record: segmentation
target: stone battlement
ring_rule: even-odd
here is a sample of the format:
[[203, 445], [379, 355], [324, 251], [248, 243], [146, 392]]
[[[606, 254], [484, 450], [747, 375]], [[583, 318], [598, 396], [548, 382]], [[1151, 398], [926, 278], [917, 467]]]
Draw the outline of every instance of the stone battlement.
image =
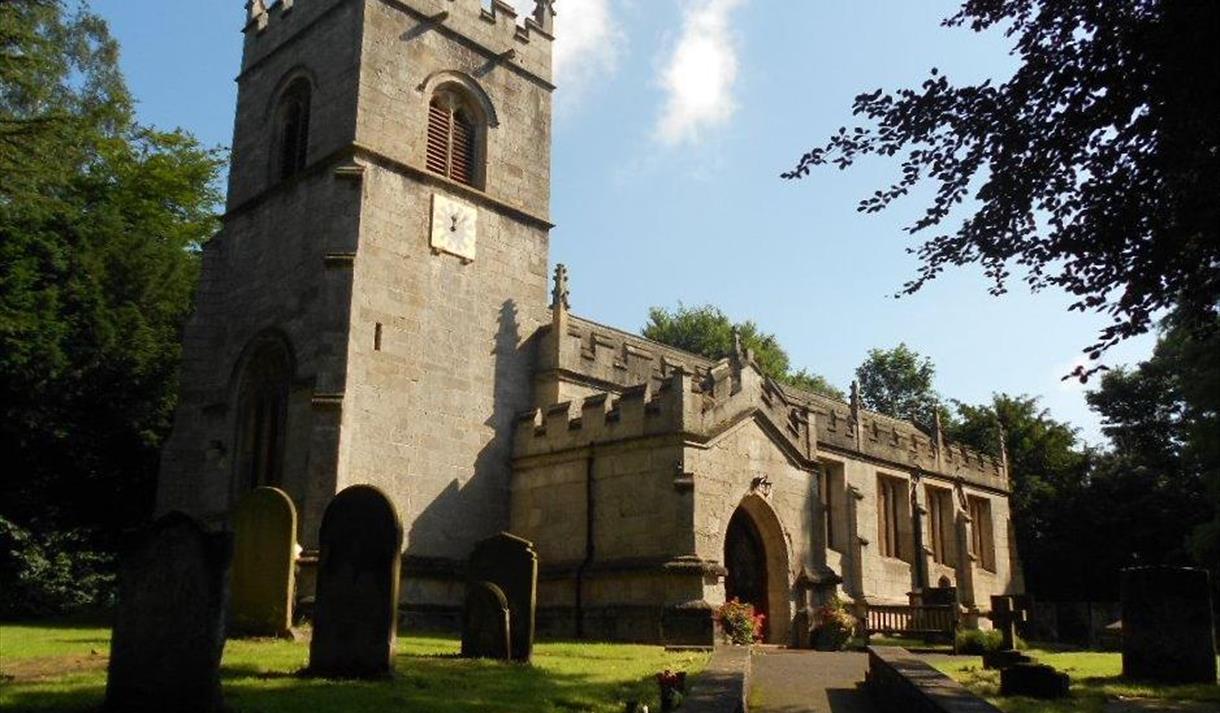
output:
[[854, 417], [851, 405], [820, 395], [784, 387], [789, 397], [805, 404], [813, 413], [819, 443], [847, 451], [858, 452], [898, 464], [1003, 491], [1009, 490], [1007, 470], [1003, 461], [954, 443], [944, 442], [939, 449], [935, 435], [928, 434], [912, 423], [859, 409]]
[[660, 434], [681, 433], [689, 427], [688, 417], [694, 413], [695, 394], [690, 375], [678, 371], [655, 394], [649, 384], [643, 384], [626, 390], [620, 395], [600, 393], [578, 401], [569, 401], [523, 414], [518, 423], [516, 443], [518, 456], [534, 455], [585, 447], [594, 444]]
[[[1006, 462], [947, 441], [939, 431], [930, 434], [914, 423], [865, 410], [857, 395], [850, 403], [777, 383], [762, 374], [749, 351], [738, 346], [735, 355], [715, 361], [571, 314], [567, 267], [557, 267], [552, 322], [540, 341], [538, 356], [540, 411], [535, 414], [535, 436], [545, 435], [556, 451], [561, 442], [553, 440], [560, 417], [555, 417], [556, 425], [548, 429], [542, 411], [560, 413], [573, 406], [566, 399], [555, 407], [553, 395], [564, 392], [559, 384], [574, 384], [588, 391], [603, 392], [593, 399], [625, 398], [641, 389], [660, 395], [678, 375], [690, 381], [684, 389], [682, 427], [686, 434], [706, 441], [747, 413], [760, 412], [799, 458], [814, 458], [820, 445], [848, 454], [862, 454], [904, 470], [912, 469], [1005, 492], [1010, 488]], [[566, 441], [568, 447], [587, 445], [596, 440]], [[540, 452], [536, 437], [526, 449], [531, 454]], [[583, 433], [584, 423], [569, 430]]]
[[[491, 0], [490, 7], [485, 7], [482, 0], [377, 0], [403, 12], [414, 20], [418, 29], [446, 30], [469, 39], [493, 61], [513, 65], [549, 83], [551, 79], [551, 47], [553, 40], [553, 0], [539, 0], [533, 13], [521, 22], [515, 8], [503, 0]], [[247, 4], [245, 65], [247, 69], [328, 11], [361, 0], [249, 0]]]
[[695, 442], [711, 441], [743, 420], [756, 415], [788, 446], [795, 457], [808, 461], [816, 455], [816, 439], [808, 410], [800, 405], [791, 403], [778, 386], [764, 376], [747, 356], [743, 363], [725, 359], [701, 378], [691, 375], [679, 364], [655, 391], [650, 382], [627, 388], [620, 393], [605, 392], [535, 410], [522, 416], [517, 430], [516, 455], [526, 456], [557, 452], [628, 439], [657, 435], [677, 435]]

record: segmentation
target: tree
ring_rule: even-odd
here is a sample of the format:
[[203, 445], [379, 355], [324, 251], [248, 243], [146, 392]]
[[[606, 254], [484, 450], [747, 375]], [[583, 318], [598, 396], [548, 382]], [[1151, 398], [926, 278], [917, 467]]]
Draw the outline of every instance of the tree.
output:
[[[976, 206], [954, 231], [935, 234], [916, 249], [922, 267], [901, 293], [913, 294], [949, 267], [979, 263], [992, 281], [991, 293], [1003, 294], [1014, 267], [1033, 291], [1054, 285], [1075, 297], [1071, 309], [1107, 313], [1112, 321], [1086, 351], [1093, 360], [1122, 339], [1149, 331], [1158, 312], [1174, 308], [1184, 329], [1213, 329], [1220, 299], [1220, 124], [1220, 55], [1215, 49], [1220, 3], [1185, 0], [1129, 0], [1125, 2], [1038, 2], [1034, 0], [969, 0], [943, 24], [980, 31], [1001, 28], [1013, 41], [1021, 65], [1008, 81], [957, 86], [935, 69], [919, 89], [860, 94], [853, 109], [867, 121], [852, 130], [843, 127], [828, 143], [805, 154], [785, 178], [798, 180], [825, 163], [844, 169], [866, 156], [905, 154], [899, 179], [860, 202], [861, 212], [879, 212], [927, 180], [935, 185], [935, 199], [920, 218], [906, 229], [912, 236], [942, 229], [957, 207], [971, 197]], [[1076, 371], [1083, 381], [1100, 366]]]
[[1103, 416], [1103, 429], [1114, 447], [1104, 470], [1109, 486], [1129, 498], [1133, 504], [1129, 514], [1139, 530], [1139, 539], [1129, 545], [1143, 560], [1176, 564], [1200, 564], [1220, 575], [1220, 359], [1220, 331], [1201, 339], [1192, 330], [1183, 328], [1174, 315], [1166, 321], [1152, 357], [1134, 368], [1113, 371], [1102, 377], [1101, 388], [1088, 395], [1090, 406]]
[[792, 371], [789, 357], [774, 335], [762, 332], [754, 321], [735, 323], [720, 309], [711, 305], [688, 307], [680, 304], [674, 311], [659, 307], [651, 308], [648, 322], [641, 331], [646, 338], [711, 359], [723, 359], [733, 354], [735, 332], [743, 347], [752, 350], [756, 361], [765, 374], [776, 380], [796, 387], [842, 400], [845, 395], [820, 375], [813, 374], [804, 369]]
[[940, 413], [943, 420], [949, 420], [949, 413], [942, 403], [933, 386], [935, 367], [929, 358], [922, 356], [903, 343], [892, 349], [871, 349], [866, 359], [856, 370], [861, 396], [866, 407], [890, 417], [929, 424], [934, 413]]
[[0, 583], [6, 608], [50, 608], [79, 600], [69, 592], [49, 593], [47, 581], [88, 580], [88, 575], [47, 577], [42, 561], [61, 568], [91, 561], [113, 549], [118, 533], [150, 515], [161, 441], [167, 433], [175, 401], [181, 330], [190, 309], [198, 270], [198, 248], [216, 230], [217, 180], [223, 157], [181, 132], [163, 132], [138, 125], [117, 65], [117, 48], [102, 20], [84, 9], [72, 13], [51, 0], [14, 0], [0, 5], [0, 36], [4, 41], [0, 100], [0, 292], [0, 453], [11, 475], [0, 481]]
[[[1010, 502], [1017, 543], [1029, 591], [1049, 599], [1090, 599], [1082, 593], [1091, 581], [1096, 547], [1090, 547], [1091, 539], [1082, 535], [1077, 509], [1084, 501], [1093, 454], [1080, 446], [1075, 428], [1052, 418], [1036, 397], [995, 394], [990, 402], [976, 405], [956, 402], [957, 418], [948, 430], [951, 439], [993, 456], [1000, 456], [1001, 433], [1008, 458], [1012, 490]], [[1079, 543], [1069, 548], [1062, 547], [1063, 542]]]

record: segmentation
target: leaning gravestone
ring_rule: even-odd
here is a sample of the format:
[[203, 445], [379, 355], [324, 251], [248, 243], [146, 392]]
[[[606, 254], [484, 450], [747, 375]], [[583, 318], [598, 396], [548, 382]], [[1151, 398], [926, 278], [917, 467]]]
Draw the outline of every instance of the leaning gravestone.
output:
[[1124, 678], [1172, 683], [1217, 683], [1216, 649], [1208, 572], [1203, 569], [1166, 567], [1127, 568], [1122, 574], [1122, 641]]
[[482, 582], [494, 584], [502, 591], [507, 600], [510, 614], [510, 628], [512, 640], [511, 657], [514, 661], [527, 662], [531, 660], [535, 625], [536, 596], [538, 559], [532, 543], [507, 533], [501, 533], [477, 544], [469, 561], [468, 576], [468, 588]]
[[250, 636], [286, 637], [291, 635], [295, 556], [296, 514], [291, 498], [281, 490], [269, 487], [260, 487], [250, 493], [241, 503], [235, 515], [235, 552], [232, 575], [230, 629], [233, 633]]
[[348, 678], [372, 678], [391, 674], [396, 633], [398, 592], [403, 534], [401, 522], [390, 500], [376, 487], [357, 484], [340, 492], [327, 507], [321, 525], [314, 627], [310, 650], [309, 674], [321, 676]]
[[464, 605], [461, 656], [469, 658], [483, 658], [507, 660], [512, 659], [512, 646], [509, 604], [503, 591], [497, 585], [487, 582], [476, 582], [468, 585]]
[[169, 710], [190, 713], [215, 713], [223, 708], [219, 668], [224, 645], [224, 607], [228, 568], [232, 555], [232, 537], [227, 534], [208, 534], [191, 518], [181, 513], [171, 513], [156, 522], [124, 552], [120, 563], [118, 602], [110, 651], [105, 710], [117, 713], [162, 713]]

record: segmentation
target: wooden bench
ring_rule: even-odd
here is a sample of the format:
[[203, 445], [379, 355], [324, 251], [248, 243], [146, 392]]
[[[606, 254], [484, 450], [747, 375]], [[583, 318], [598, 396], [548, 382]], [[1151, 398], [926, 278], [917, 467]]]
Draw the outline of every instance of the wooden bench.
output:
[[918, 606], [902, 605], [869, 605], [863, 619], [863, 633], [866, 640], [873, 635], [881, 635], [898, 638], [917, 638], [927, 640], [944, 638], [951, 642], [955, 640], [959, 622], [959, 613], [957, 607], [950, 605]]

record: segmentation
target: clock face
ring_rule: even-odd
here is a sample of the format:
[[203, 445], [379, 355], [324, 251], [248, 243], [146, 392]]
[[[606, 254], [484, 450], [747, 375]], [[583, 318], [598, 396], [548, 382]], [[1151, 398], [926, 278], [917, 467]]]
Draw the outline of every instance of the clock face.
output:
[[433, 194], [431, 245], [434, 250], [450, 253], [471, 262], [476, 258], [478, 213], [476, 207], [439, 194]]

